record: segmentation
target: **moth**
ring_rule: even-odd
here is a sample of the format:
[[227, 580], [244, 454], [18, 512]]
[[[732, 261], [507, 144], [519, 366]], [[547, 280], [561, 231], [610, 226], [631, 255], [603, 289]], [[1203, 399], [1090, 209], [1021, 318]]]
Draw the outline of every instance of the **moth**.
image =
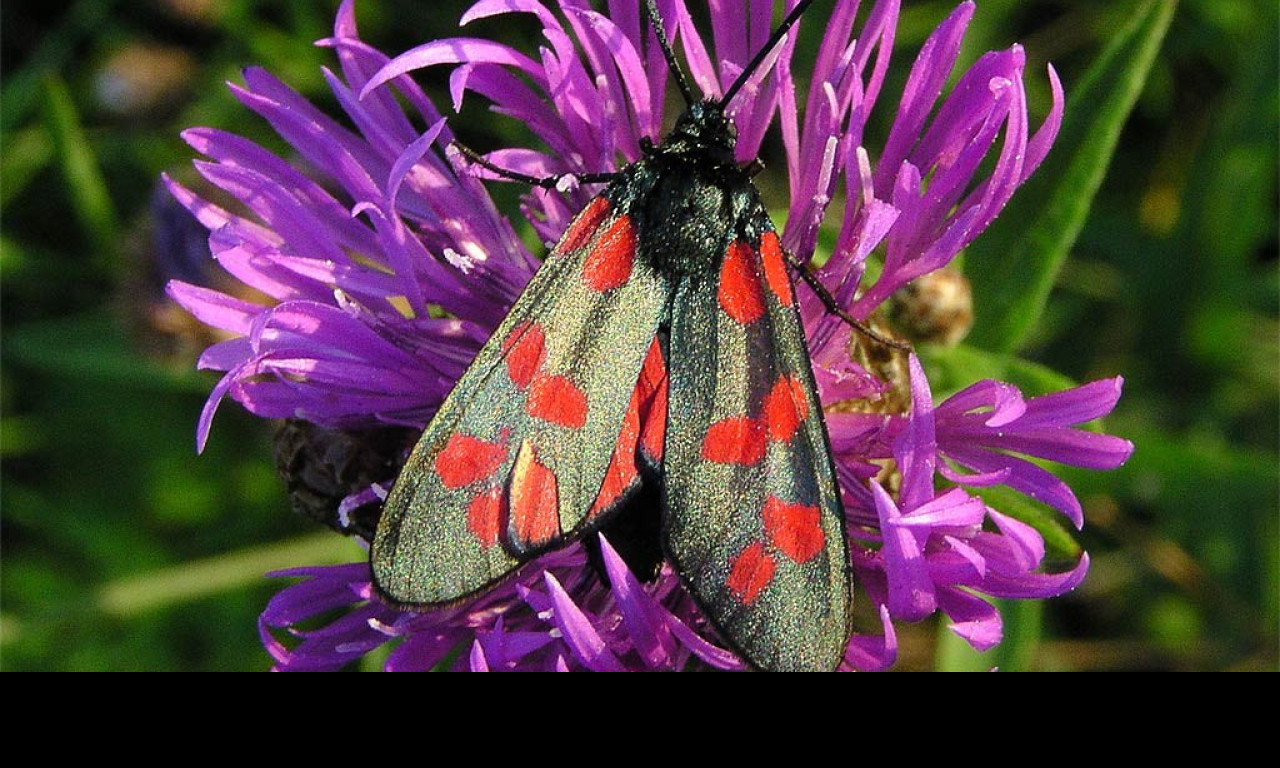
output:
[[[688, 106], [661, 144], [645, 143], [643, 158], [606, 178], [607, 186], [573, 220], [512, 309], [431, 420], [387, 498], [370, 551], [374, 581], [382, 596], [398, 606], [419, 609], [455, 604], [488, 589], [540, 554], [592, 536], [617, 516], [637, 513], [631, 503], [643, 488], [660, 504], [662, 553], [724, 639], [750, 664], [761, 670], [832, 670], [841, 662], [850, 634], [851, 589], [844, 513], [786, 255], [752, 180], [753, 171], [734, 160], [735, 130], [725, 108], [812, 1], [800, 2], [720, 100], [696, 100], [671, 50], [652, 0], [646, 0], [645, 9]], [[535, 184], [554, 182], [506, 174]]]

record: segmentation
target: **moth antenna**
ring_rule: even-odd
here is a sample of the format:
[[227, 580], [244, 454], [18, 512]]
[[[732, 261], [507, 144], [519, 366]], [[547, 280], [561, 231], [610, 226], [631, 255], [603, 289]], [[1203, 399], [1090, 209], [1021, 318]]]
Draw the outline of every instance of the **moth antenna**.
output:
[[720, 101], [721, 107], [726, 108], [752, 75], [762, 64], [774, 48], [778, 45], [807, 9], [812, 4], [814, 0], [801, 0], [784, 19], [765, 45], [761, 48], [724, 95]]
[[603, 173], [581, 174], [568, 173], [544, 177], [535, 177], [498, 166], [470, 147], [457, 141], [452, 141], [448, 149], [455, 151], [470, 162], [488, 170], [501, 178], [546, 189], [558, 189], [565, 180], [571, 177], [579, 184], [609, 183], [617, 177], [617, 173]]
[[679, 66], [657, 10], [655, 0], [645, 0], [645, 12], [656, 35], [665, 58], [675, 78], [678, 87], [687, 106], [691, 106], [698, 101], [683, 70]]

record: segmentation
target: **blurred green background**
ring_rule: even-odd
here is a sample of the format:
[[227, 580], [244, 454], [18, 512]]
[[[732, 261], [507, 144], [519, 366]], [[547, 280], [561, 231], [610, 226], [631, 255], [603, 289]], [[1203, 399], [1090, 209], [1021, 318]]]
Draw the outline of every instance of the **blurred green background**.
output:
[[[0, 670], [258, 670], [270, 666], [257, 637], [256, 616], [276, 588], [262, 574], [280, 567], [360, 559], [358, 547], [293, 514], [271, 461], [271, 427], [229, 403], [219, 413], [206, 454], [194, 455], [195, 421], [214, 377], [193, 372], [193, 358], [208, 340], [162, 296], [163, 275], [196, 276], [205, 265], [201, 242], [157, 195], [156, 178], [166, 170], [189, 182], [192, 153], [177, 135], [185, 126], [210, 125], [244, 134], [284, 153], [281, 143], [223, 85], [247, 65], [260, 64], [321, 104], [332, 106], [320, 73], [330, 54], [310, 44], [329, 33], [334, 2], [314, 0], [90, 0], [53, 4], [11, 0], [0, 6], [0, 316], [2, 339], [0, 450]], [[1044, 62], [1054, 61], [1070, 96], [1137, 12], [1155, 14], [1126, 81], [1097, 84], [1108, 100], [1072, 104], [1083, 117], [1123, 101], [1117, 118], [1074, 146], [1116, 147], [1096, 198], [1070, 250], [1041, 320], [1025, 338], [975, 330], [974, 347], [1009, 349], [1078, 381], [1123, 373], [1126, 394], [1105, 428], [1138, 445], [1130, 464], [1113, 473], [1069, 472], [1089, 520], [1080, 540], [1094, 560], [1088, 581], [1067, 598], [1010, 609], [1009, 647], [996, 656], [972, 659], [930, 624], [904, 629], [900, 669], [977, 668], [1080, 670], [1276, 670], [1278, 663], [1278, 412], [1277, 129], [1277, 7], [1268, 0], [1089, 0], [979, 0], [964, 59], [1020, 41], [1028, 49], [1033, 120], [1045, 113]], [[358, 9], [363, 37], [392, 54], [452, 30], [466, 2], [362, 0]], [[899, 86], [916, 47], [955, 3], [905, 1], [894, 69]], [[982, 321], [985, 284], [975, 265], [998, 263], [1006, 238], [1026, 220], [1010, 214], [968, 258]], [[478, 145], [521, 140], [519, 130], [472, 108], [455, 124]], [[939, 353], [933, 366], [975, 370]], [[485, 31], [534, 37], [532, 29], [508, 26]], [[444, 106], [442, 81], [426, 81]]]

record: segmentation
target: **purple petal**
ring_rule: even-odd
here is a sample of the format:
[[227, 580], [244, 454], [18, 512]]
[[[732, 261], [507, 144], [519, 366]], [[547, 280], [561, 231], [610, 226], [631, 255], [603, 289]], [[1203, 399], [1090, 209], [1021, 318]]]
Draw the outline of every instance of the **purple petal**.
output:
[[261, 614], [270, 625], [281, 627], [293, 625], [331, 608], [350, 604], [357, 599], [352, 584], [368, 583], [370, 576], [367, 563], [362, 562], [333, 566], [321, 566], [299, 567], [268, 573], [270, 578], [285, 578], [304, 577], [303, 581], [287, 586], [271, 598]]
[[244, 301], [217, 291], [175, 280], [171, 280], [166, 286], [166, 292], [172, 299], [189, 312], [198, 320], [206, 325], [240, 335], [247, 334], [252, 323], [252, 318], [266, 309], [263, 306]]
[[977, 487], [986, 487], [1006, 483], [1012, 471], [1006, 466], [989, 473], [964, 473], [954, 470], [944, 462], [939, 467], [939, 474], [953, 483]]
[[912, 412], [907, 427], [895, 445], [894, 452], [902, 477], [900, 496], [902, 507], [909, 510], [924, 504], [934, 496], [934, 475], [937, 462], [937, 447], [932, 399], [927, 379], [917, 357], [912, 352], [909, 356], [909, 363], [912, 398]]
[[476, 20], [509, 13], [528, 13], [536, 15], [540, 23], [545, 27], [558, 29], [560, 25], [553, 14], [540, 3], [535, 0], [479, 0], [467, 10], [459, 21], [459, 27], [465, 26]]
[[551, 573], [547, 572], [543, 576], [554, 607], [554, 620], [561, 633], [566, 644], [578, 660], [593, 671], [612, 672], [623, 672], [625, 668], [596, 631], [590, 620], [564, 590], [560, 583]]
[[242, 337], [216, 343], [205, 349], [198, 360], [197, 369], [202, 370], [210, 370], [226, 372], [239, 365], [255, 354], [252, 344], [249, 339]]
[[1116, 377], [1092, 382], [1075, 388], [1034, 398], [1028, 401], [1027, 414], [1019, 421], [1019, 427], [1025, 429], [1060, 427], [1082, 424], [1110, 413], [1117, 403], [1123, 389], [1123, 377]]
[[673, 644], [670, 631], [659, 615], [660, 607], [656, 605], [605, 537], [600, 535], [601, 551], [613, 594], [635, 649], [652, 669], [669, 669], [672, 665]]
[[386, 185], [386, 196], [393, 204], [399, 195], [400, 189], [406, 177], [429, 151], [431, 146], [435, 143], [445, 127], [445, 121], [442, 119], [430, 127], [403, 150], [390, 169]]
[[742, 671], [749, 667], [733, 652], [719, 647], [711, 643], [674, 616], [668, 618], [668, 623], [676, 638], [696, 656], [703, 661], [715, 668], [727, 671]]
[[297, 275], [279, 263], [280, 251], [244, 238], [234, 225], [228, 225], [211, 233], [209, 242], [212, 255], [226, 271], [242, 282], [279, 301], [302, 298], [322, 300], [331, 295], [331, 288], [308, 280], [298, 280]]
[[938, 97], [959, 53], [961, 41], [975, 10], [973, 1], [962, 2], [934, 31], [923, 46], [910, 73], [890, 136], [881, 157], [880, 168], [884, 173], [876, 175], [876, 190], [886, 190], [889, 186], [888, 174], [905, 159], [911, 146], [919, 135], [927, 117]]
[[[949, 550], [936, 553], [930, 559], [930, 571], [935, 583], [972, 583], [984, 577], [988, 569], [988, 559], [975, 548], [956, 536], [944, 536], [943, 538]], [[960, 567], [956, 567], [957, 562], [962, 563]]]
[[393, 59], [371, 77], [362, 89], [360, 94], [362, 99], [374, 89], [399, 76], [412, 71], [442, 64], [483, 63], [514, 67], [524, 73], [543, 89], [548, 87], [542, 67], [528, 57], [505, 45], [488, 40], [472, 38], [453, 38], [432, 41], [409, 50]]
[[235, 382], [241, 372], [241, 368], [233, 368], [213, 387], [203, 407], [197, 424], [196, 439], [196, 449], [198, 454], [202, 454], [207, 442], [211, 429], [212, 421], [221, 402]]
[[1045, 556], [1045, 546], [1042, 536], [1032, 526], [1002, 514], [993, 509], [989, 509], [988, 514], [1004, 536], [1009, 545], [1009, 549], [1021, 570], [1029, 571], [1039, 566]]
[[1032, 599], [1058, 596], [1072, 590], [1082, 582], [1088, 571], [1089, 558], [1086, 552], [1072, 571], [1050, 574], [1026, 574], [1016, 577], [1008, 576], [994, 572], [989, 573], [982, 586], [982, 590], [994, 597], [1016, 599]]
[[928, 529], [936, 527], [970, 527], [980, 525], [985, 517], [985, 506], [981, 499], [970, 496], [959, 488], [953, 488], [937, 496], [924, 504], [912, 509], [895, 521], [895, 525], [916, 529]]
[[939, 605], [942, 610], [951, 620], [949, 628], [980, 652], [987, 651], [1000, 643], [1003, 636], [1002, 619], [997, 609], [985, 600], [956, 589], [941, 589], [939, 593]]
[[639, 134], [646, 131], [654, 123], [652, 96], [645, 76], [645, 67], [632, 43], [609, 18], [593, 11], [578, 10], [574, 13], [589, 21], [588, 29], [597, 35], [611, 56], [620, 80], [628, 86], [626, 100], [620, 103], [630, 105], [637, 129], [625, 134], [634, 141], [628, 143], [628, 147], [638, 139]]
[[1047, 67], [1053, 101], [1052, 107], [1041, 126], [1028, 143], [1023, 169], [1024, 178], [1028, 177], [1039, 167], [1055, 140], [1061, 126], [1065, 104], [1065, 100], [1062, 85], [1054, 67], [1050, 63]]
[[991, 447], [1079, 467], [1094, 469], [1114, 469], [1124, 464], [1132, 454], [1134, 447], [1131, 442], [1114, 436], [1072, 429], [1055, 428], [1028, 432], [1019, 431], [997, 439], [990, 440]]
[[470, 671], [475, 672], [490, 672], [489, 667], [482, 648], [478, 640], [473, 642], [469, 658]]
[[866, 671], [883, 671], [889, 669], [897, 661], [897, 641], [895, 629], [887, 606], [881, 605], [879, 611], [883, 629], [883, 636], [878, 637], [874, 636], [854, 635], [851, 639], [843, 660], [855, 669]]
[[242, 231], [251, 232], [255, 241], [264, 244], [280, 245], [281, 240], [276, 234], [258, 224], [234, 215], [222, 208], [203, 199], [165, 174], [162, 180], [169, 192], [186, 209], [207, 229], [211, 232], [233, 224]]
[[916, 621], [932, 613], [936, 608], [936, 599], [921, 545], [912, 531], [894, 524], [900, 517], [897, 507], [887, 493], [878, 483], [872, 482], [871, 487], [880, 521], [884, 542], [881, 552], [884, 557], [884, 567], [888, 582], [888, 607], [895, 618], [908, 621]]
[[1064, 482], [1046, 470], [1025, 460], [985, 450], [979, 447], [968, 447], [960, 448], [949, 444], [943, 449], [946, 456], [962, 466], [984, 474], [1007, 469], [1009, 475], [1005, 485], [1059, 510], [1079, 529], [1083, 526], [1083, 513], [1077, 497]]

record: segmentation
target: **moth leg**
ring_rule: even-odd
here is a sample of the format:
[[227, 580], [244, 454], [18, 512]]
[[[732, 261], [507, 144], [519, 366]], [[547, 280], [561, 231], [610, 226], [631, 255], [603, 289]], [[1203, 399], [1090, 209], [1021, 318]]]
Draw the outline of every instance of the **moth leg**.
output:
[[480, 166], [503, 178], [537, 187], [548, 189], [556, 189], [569, 177], [576, 179], [578, 183], [590, 184], [611, 182], [618, 174], [614, 173], [580, 174], [568, 173], [539, 178], [500, 167], [491, 162], [474, 150], [460, 142], [454, 141], [448, 146], [463, 156], [470, 162]]
[[829, 311], [863, 335], [880, 344], [902, 351], [909, 351], [913, 349], [910, 344], [887, 337], [875, 331], [864, 323], [854, 318], [842, 309], [831, 294], [807, 265], [800, 262], [790, 252], [783, 250], [783, 255], [793, 269], [815, 293]]

